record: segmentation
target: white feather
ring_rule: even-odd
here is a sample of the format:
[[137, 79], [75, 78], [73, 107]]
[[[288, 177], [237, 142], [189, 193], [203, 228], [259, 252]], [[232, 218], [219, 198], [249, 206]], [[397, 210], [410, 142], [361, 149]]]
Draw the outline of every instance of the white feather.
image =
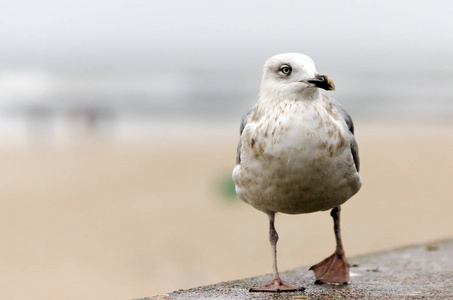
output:
[[[308, 56], [297, 54], [284, 54], [272, 58], [265, 64], [259, 99], [241, 135], [241, 163], [232, 171], [238, 197], [263, 212], [279, 212], [291, 214], [306, 213], [333, 208], [345, 202], [359, 190], [361, 185], [361, 178], [355, 167], [350, 147], [352, 135], [341, 115], [327, 97], [318, 92], [318, 88], [312, 88], [302, 81], [312, 78], [317, 74], [314, 64]], [[281, 76], [275, 70], [283, 63], [291, 64], [292, 68], [291, 80]]]

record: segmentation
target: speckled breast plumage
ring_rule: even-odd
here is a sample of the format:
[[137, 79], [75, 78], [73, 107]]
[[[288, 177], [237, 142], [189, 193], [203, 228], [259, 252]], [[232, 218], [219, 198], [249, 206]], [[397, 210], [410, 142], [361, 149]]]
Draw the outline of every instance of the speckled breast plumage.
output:
[[268, 103], [259, 103], [252, 112], [241, 136], [241, 163], [234, 168], [233, 179], [236, 185], [236, 190], [238, 197], [262, 212], [278, 212], [291, 214], [306, 213], [325, 210], [341, 205], [358, 191], [361, 185], [361, 178], [355, 167], [350, 147], [352, 135], [334, 107], [328, 100], [322, 98], [312, 101], [282, 101], [274, 104]]

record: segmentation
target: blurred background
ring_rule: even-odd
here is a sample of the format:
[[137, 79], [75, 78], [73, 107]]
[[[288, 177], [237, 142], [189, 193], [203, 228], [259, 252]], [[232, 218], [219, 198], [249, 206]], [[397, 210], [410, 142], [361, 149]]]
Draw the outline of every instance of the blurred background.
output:
[[[271, 272], [267, 217], [235, 198], [230, 172], [234, 169], [240, 117], [257, 99], [263, 63], [271, 56], [286, 52], [301, 52], [313, 57], [319, 72], [331, 76], [338, 90], [328, 93], [346, 107], [355, 121], [364, 184], [362, 190], [343, 206], [343, 236], [347, 254], [351, 256], [411, 244], [453, 237], [451, 190], [453, 141], [453, 33], [452, 4], [447, 1], [278, 1], [66, 1], [24, 1], [1, 1], [0, 6], [0, 220], [0, 299], [50, 299], [63, 295], [67, 299], [130, 299]], [[320, 261], [334, 250], [334, 240], [329, 212], [298, 216], [278, 215], [275, 225], [279, 233], [279, 268], [284, 270]]]

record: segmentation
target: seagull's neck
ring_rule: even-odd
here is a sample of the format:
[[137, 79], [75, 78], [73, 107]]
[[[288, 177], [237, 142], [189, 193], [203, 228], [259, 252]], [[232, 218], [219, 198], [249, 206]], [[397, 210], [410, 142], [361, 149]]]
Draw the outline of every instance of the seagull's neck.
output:
[[311, 100], [315, 100], [319, 98], [320, 97], [320, 93], [318, 88], [306, 88], [308, 89], [304, 89], [301, 94], [302, 96], [302, 100], [306, 100], [310, 101]]
[[320, 98], [321, 94], [318, 88], [308, 88], [296, 93], [281, 93], [277, 92], [273, 93], [261, 93], [259, 98], [259, 102], [263, 102], [272, 103], [276, 104], [282, 101], [314, 101]]

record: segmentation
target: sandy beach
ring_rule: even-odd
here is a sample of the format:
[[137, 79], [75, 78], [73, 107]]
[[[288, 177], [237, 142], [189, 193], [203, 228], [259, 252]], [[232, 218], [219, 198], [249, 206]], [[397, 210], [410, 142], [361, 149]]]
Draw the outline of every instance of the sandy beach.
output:
[[[56, 147], [47, 146], [0, 148], [2, 175], [0, 183], [0, 283], [0, 299], [133, 299], [185, 288], [271, 272], [271, 259], [267, 236], [267, 216], [225, 193], [225, 187], [235, 163], [237, 125], [208, 131], [188, 130], [172, 136], [160, 136], [152, 142], [141, 144], [94, 142]], [[389, 124], [356, 122], [361, 161], [361, 172], [364, 184], [361, 191], [343, 206], [342, 225], [346, 252], [350, 256], [406, 245], [453, 237], [453, 204], [451, 193], [453, 174], [453, 125]], [[334, 242], [331, 219], [327, 211], [308, 215], [277, 215], [276, 227], [280, 235], [279, 248], [279, 266], [281, 270], [317, 262], [333, 252]]]

